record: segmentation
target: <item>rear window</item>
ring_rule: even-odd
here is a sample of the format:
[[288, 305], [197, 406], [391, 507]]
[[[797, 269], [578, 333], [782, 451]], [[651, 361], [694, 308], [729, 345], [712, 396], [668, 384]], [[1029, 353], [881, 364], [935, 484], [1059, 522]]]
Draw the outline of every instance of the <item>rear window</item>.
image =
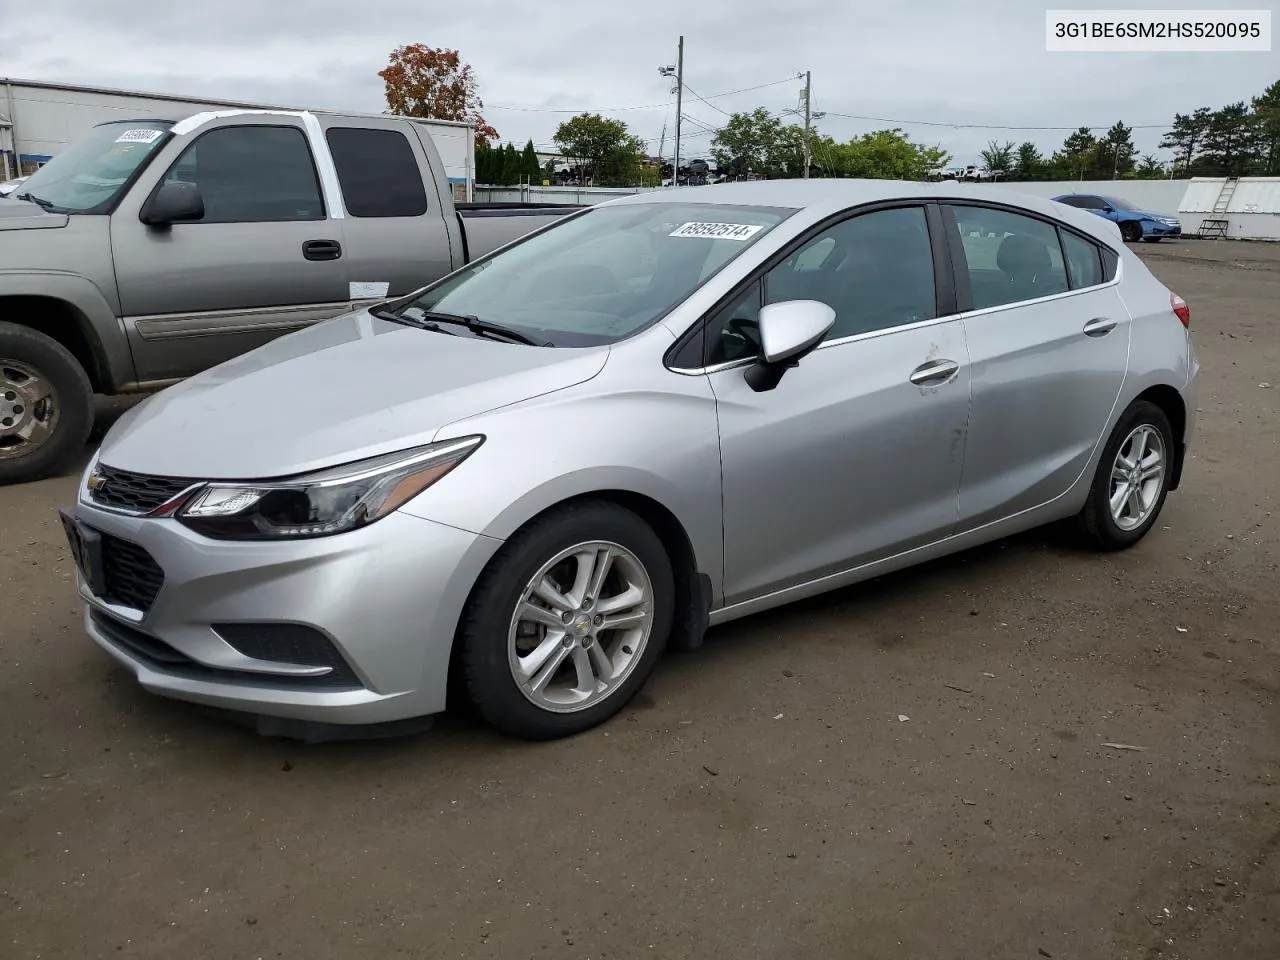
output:
[[1094, 243], [1066, 230], [1062, 230], [1061, 234], [1068, 265], [1071, 284], [1073, 289], [1097, 285], [1103, 282], [1103, 273], [1100, 250]]
[[420, 216], [426, 212], [428, 204], [422, 176], [411, 145], [401, 131], [335, 127], [327, 131], [326, 138], [333, 157], [348, 214], [361, 218], [391, 218]]

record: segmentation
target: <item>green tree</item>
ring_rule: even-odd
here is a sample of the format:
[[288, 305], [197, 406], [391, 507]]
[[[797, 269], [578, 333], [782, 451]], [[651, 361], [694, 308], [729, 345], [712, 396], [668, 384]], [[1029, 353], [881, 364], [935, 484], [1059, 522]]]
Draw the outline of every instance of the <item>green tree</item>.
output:
[[1224, 107], [1212, 113], [1208, 130], [1205, 135], [1203, 163], [1217, 175], [1235, 177], [1246, 175], [1259, 164], [1263, 137], [1257, 117], [1251, 112], [1245, 102], [1241, 101]]
[[1034, 143], [1027, 141], [1018, 146], [1014, 163], [1014, 173], [1017, 179], [1026, 181], [1040, 179], [1045, 175], [1045, 161]]
[[1160, 148], [1173, 150], [1175, 154], [1175, 170], [1181, 160], [1181, 172], [1183, 176], [1191, 176], [1190, 171], [1199, 151], [1202, 147], [1211, 122], [1211, 110], [1203, 106], [1190, 114], [1176, 114], [1171, 129], [1165, 134], [1160, 143]]
[[750, 112], [733, 113], [712, 139], [710, 151], [719, 168], [731, 170], [738, 177], [754, 174], [766, 177], [779, 176], [783, 124], [762, 107]]
[[534, 145], [531, 139], [526, 143], [521, 156], [521, 172], [526, 182], [536, 185], [540, 183], [542, 178], [541, 168]]
[[495, 184], [493, 165], [493, 158], [494, 152], [487, 141], [481, 139], [475, 146], [475, 178], [477, 183], [484, 184]]
[[988, 142], [987, 147], [981, 151], [981, 156], [986, 172], [1008, 176], [1015, 168], [1015, 145], [1011, 140], [1001, 144], [993, 140]]
[[1256, 120], [1259, 142], [1259, 173], [1269, 176], [1280, 176], [1280, 79], [1268, 86], [1261, 96], [1253, 99], [1252, 106]]
[[1095, 166], [1098, 142], [1088, 127], [1081, 127], [1066, 138], [1062, 147], [1051, 160], [1055, 176], [1062, 179], [1082, 179]]
[[1165, 167], [1153, 154], [1145, 154], [1140, 161], [1126, 176], [1135, 179], [1163, 179], [1167, 176]]
[[913, 142], [899, 129], [885, 129], [862, 135], [837, 148], [838, 161], [842, 176], [850, 177], [880, 179], [925, 180], [929, 171], [945, 165], [950, 159], [949, 155], [939, 147], [927, 147]]
[[1121, 122], [1117, 122], [1107, 132], [1098, 144], [1094, 174], [1097, 179], [1111, 179], [1122, 175], [1133, 169], [1136, 150], [1132, 141], [1132, 128], [1126, 126]]
[[629, 133], [625, 123], [596, 114], [580, 114], [560, 124], [553, 136], [553, 141], [564, 154], [589, 170], [592, 181], [599, 183], [621, 184], [636, 176], [643, 149], [643, 142]]
[[508, 142], [503, 149], [502, 164], [502, 183], [509, 186], [519, 184], [521, 175], [521, 156], [512, 143]]

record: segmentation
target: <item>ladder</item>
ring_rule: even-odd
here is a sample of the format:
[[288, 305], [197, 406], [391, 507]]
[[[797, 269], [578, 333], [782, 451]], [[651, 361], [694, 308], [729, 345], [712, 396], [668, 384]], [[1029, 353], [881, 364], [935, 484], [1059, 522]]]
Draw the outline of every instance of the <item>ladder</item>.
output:
[[1212, 209], [1213, 214], [1221, 214], [1227, 211], [1230, 201], [1238, 185], [1238, 178], [1229, 178], [1224, 182], [1219, 195]]

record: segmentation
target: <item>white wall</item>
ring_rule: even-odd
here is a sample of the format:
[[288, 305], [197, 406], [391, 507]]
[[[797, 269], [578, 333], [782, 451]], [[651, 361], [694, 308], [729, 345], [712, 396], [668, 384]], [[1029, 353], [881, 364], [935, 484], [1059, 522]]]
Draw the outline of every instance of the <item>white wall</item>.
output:
[[[198, 112], [233, 107], [249, 108], [302, 109], [297, 107], [224, 101], [205, 101], [173, 99], [141, 93], [92, 90], [75, 87], [47, 87], [0, 79], [0, 115], [9, 116], [8, 93], [12, 100], [12, 121], [23, 157], [40, 162], [54, 155], [98, 124], [115, 120], [155, 118], [177, 120]], [[469, 127], [425, 120], [420, 122], [429, 128], [450, 179], [469, 187], [474, 171], [474, 138]]]
[[1078, 193], [1115, 196], [1135, 205], [1139, 209], [1158, 214], [1177, 216], [1180, 204], [1189, 182], [1185, 180], [1106, 180], [1102, 181], [1061, 181], [996, 183], [995, 186], [1043, 198], [1051, 198], [1068, 193]]

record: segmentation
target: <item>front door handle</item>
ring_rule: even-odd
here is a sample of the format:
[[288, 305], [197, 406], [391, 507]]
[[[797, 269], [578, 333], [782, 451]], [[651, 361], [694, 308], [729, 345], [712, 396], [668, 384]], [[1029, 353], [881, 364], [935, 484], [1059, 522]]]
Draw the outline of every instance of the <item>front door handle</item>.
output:
[[914, 370], [909, 377], [910, 382], [919, 386], [936, 386], [947, 382], [955, 376], [959, 369], [959, 364], [951, 360], [941, 359], [927, 362]]
[[304, 258], [313, 261], [329, 261], [339, 259], [341, 255], [341, 246], [337, 241], [320, 239], [303, 242], [302, 249]]
[[1105, 317], [1099, 317], [1091, 320], [1086, 323], [1083, 329], [1084, 335], [1092, 337], [1099, 337], [1104, 336], [1112, 331], [1118, 325], [1115, 320]]

